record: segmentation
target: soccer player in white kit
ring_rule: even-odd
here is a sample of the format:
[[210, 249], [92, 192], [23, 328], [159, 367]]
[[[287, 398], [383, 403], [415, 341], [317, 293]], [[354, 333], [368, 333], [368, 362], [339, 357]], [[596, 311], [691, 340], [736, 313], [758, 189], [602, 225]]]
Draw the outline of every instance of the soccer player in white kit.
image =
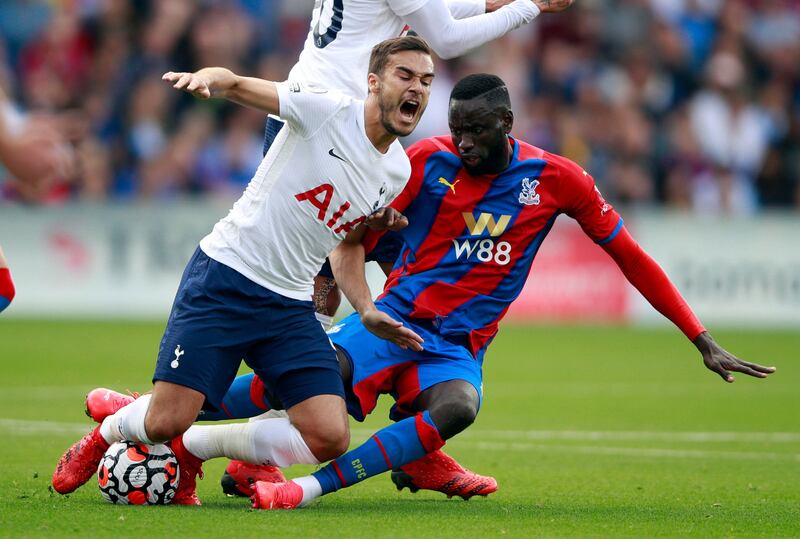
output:
[[[335, 351], [316, 318], [310, 298], [315, 274], [329, 252], [375, 210], [393, 199], [403, 188], [410, 174], [410, 162], [396, 138], [413, 132], [427, 104], [433, 75], [432, 53], [422, 38], [402, 37], [381, 42], [372, 51], [366, 101], [294, 82], [277, 83], [238, 76], [223, 68], [207, 68], [194, 73], [166, 73], [163, 79], [201, 98], [220, 97], [283, 117], [286, 123], [235, 207], [202, 241], [184, 272], [159, 350], [152, 392], [112, 415], [64, 453], [53, 476], [53, 487], [60, 493], [69, 493], [88, 481], [109, 444], [124, 439], [152, 444], [169, 440], [181, 464], [181, 482], [173, 503], [199, 505], [193, 482], [199, 469], [193, 469], [180, 435], [189, 428], [203, 408], [218, 409], [243, 357], [286, 408], [289, 420], [259, 421], [259, 461], [314, 464], [335, 458], [349, 447], [349, 431], [342, 383]], [[376, 334], [407, 348], [421, 349], [419, 336], [377, 311], [364, 314]]]

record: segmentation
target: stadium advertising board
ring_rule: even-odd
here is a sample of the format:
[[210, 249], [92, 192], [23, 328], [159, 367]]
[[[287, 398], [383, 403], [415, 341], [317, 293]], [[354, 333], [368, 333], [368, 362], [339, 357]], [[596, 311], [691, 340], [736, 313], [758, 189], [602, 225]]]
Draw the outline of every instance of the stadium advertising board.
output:
[[[200, 239], [227, 210], [227, 201], [218, 204], [208, 203], [132, 207], [86, 206], [32, 210], [6, 206], [0, 214], [0, 242], [13, 266], [18, 295], [7, 316], [60, 316], [164, 318], [168, 312], [184, 266]], [[681, 215], [629, 216], [626, 222], [641, 245], [661, 264], [706, 324], [800, 326], [800, 245], [792, 233], [800, 227], [797, 217], [769, 215], [751, 219], [701, 219]], [[520, 322], [539, 320], [594, 322], [661, 322], [661, 317], [630, 286], [612, 260], [585, 236], [576, 223], [562, 216], [542, 245], [522, 294], [509, 311], [508, 319]], [[368, 272], [374, 292], [381, 288], [381, 273], [374, 267]]]

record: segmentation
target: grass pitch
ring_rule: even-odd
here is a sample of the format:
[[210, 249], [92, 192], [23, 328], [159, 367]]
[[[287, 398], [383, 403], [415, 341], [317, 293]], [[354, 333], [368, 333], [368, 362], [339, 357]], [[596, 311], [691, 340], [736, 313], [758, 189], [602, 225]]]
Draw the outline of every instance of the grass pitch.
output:
[[[63, 450], [92, 426], [81, 410], [84, 393], [97, 386], [146, 391], [163, 323], [0, 321], [0, 537], [373, 537], [528, 537], [532, 536], [731, 537], [800, 537], [800, 332], [715, 332], [719, 342], [743, 358], [779, 367], [769, 380], [754, 380], [742, 375], [730, 386], [704, 368], [697, 352], [677, 331], [609, 328], [505, 327], [490, 350], [485, 363], [485, 404], [475, 425], [447, 445], [446, 450], [471, 469], [498, 477], [499, 493], [467, 502], [432, 493], [397, 493], [385, 474], [325, 498], [309, 508], [292, 512], [252, 511], [243, 499], [226, 498], [217, 486], [225, 461], [208, 462], [199, 489], [204, 507], [120, 507], [104, 503], [93, 481], [68, 497], [48, 491], [52, 469]], [[354, 424], [353, 443], [359, 443], [386, 422], [386, 403], [364, 424]], [[290, 476], [310, 471], [308, 467], [291, 471]]]

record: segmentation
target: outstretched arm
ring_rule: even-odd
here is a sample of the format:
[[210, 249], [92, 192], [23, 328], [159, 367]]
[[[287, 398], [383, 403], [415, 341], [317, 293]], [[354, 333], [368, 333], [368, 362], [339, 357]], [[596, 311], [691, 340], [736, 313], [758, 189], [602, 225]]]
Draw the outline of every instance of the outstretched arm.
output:
[[256, 78], [239, 76], [227, 69], [218, 67], [203, 68], [195, 73], [175, 72], [168, 72], [163, 75], [162, 79], [173, 84], [173, 88], [185, 91], [200, 99], [219, 98], [226, 99], [251, 108], [276, 115], [280, 113], [280, 106], [277, 86], [274, 82]]
[[[476, 16], [485, 13], [491, 13], [512, 2], [515, 0], [446, 0], [447, 6], [449, 10], [455, 19], [461, 19]], [[575, 1], [573, 0], [534, 0], [534, 4], [543, 12], [564, 10]]]
[[414, 31], [427, 40], [435, 52], [442, 58], [454, 58], [497, 38], [533, 20], [542, 10], [532, 0], [516, 0], [492, 12], [461, 19], [455, 18], [443, 0], [431, 0], [415, 11], [408, 13], [398, 13]]
[[740, 372], [754, 377], [765, 378], [776, 370], [774, 367], [767, 367], [742, 360], [731, 354], [721, 347], [704, 328], [682, 296], [663, 270], [634, 240], [623, 226], [614, 239], [602, 246], [615, 261], [626, 277], [653, 306], [657, 310], [679, 327], [698, 349], [707, 368], [718, 374], [727, 382], [734, 382], [734, 377], [730, 371]]
[[622, 218], [603, 197], [591, 176], [578, 165], [566, 158], [552, 154], [547, 154], [548, 159], [559, 171], [560, 181], [557, 190], [557, 195], [566, 213], [576, 219], [589, 237], [602, 246], [618, 265], [629, 282], [650, 302], [652, 306], [677, 326], [695, 345], [702, 355], [705, 365], [728, 382], [735, 381], [730, 371], [741, 372], [755, 377], [764, 378], [775, 371], [775, 367], [766, 367], [741, 360], [726, 351], [713, 340], [664, 271], [633, 239], [623, 224]]
[[379, 337], [393, 342], [404, 349], [410, 349], [421, 352], [423, 340], [421, 337], [398, 321], [376, 308], [367, 283], [364, 270], [365, 262], [365, 251], [361, 241], [366, 230], [366, 226], [362, 225], [347, 235], [343, 242], [339, 244], [329, 256], [330, 261], [336, 283], [360, 315], [362, 322], [367, 329]]

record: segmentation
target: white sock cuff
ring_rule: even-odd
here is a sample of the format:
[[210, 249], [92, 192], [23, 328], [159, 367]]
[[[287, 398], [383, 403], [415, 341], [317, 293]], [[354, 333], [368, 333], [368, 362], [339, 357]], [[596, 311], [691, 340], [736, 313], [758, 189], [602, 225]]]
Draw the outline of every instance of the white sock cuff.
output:
[[304, 476], [292, 480], [299, 485], [300, 485], [303, 491], [303, 497], [300, 506], [302, 507], [307, 505], [322, 494], [322, 487], [318, 480], [312, 476]]
[[153, 445], [154, 443], [149, 437], [146, 432], [145, 425], [145, 419], [149, 406], [151, 398], [151, 394], [147, 394], [140, 397], [128, 405], [121, 409], [111, 417], [115, 418], [111, 426], [116, 427], [117, 433], [121, 440], [129, 440], [143, 443]]

